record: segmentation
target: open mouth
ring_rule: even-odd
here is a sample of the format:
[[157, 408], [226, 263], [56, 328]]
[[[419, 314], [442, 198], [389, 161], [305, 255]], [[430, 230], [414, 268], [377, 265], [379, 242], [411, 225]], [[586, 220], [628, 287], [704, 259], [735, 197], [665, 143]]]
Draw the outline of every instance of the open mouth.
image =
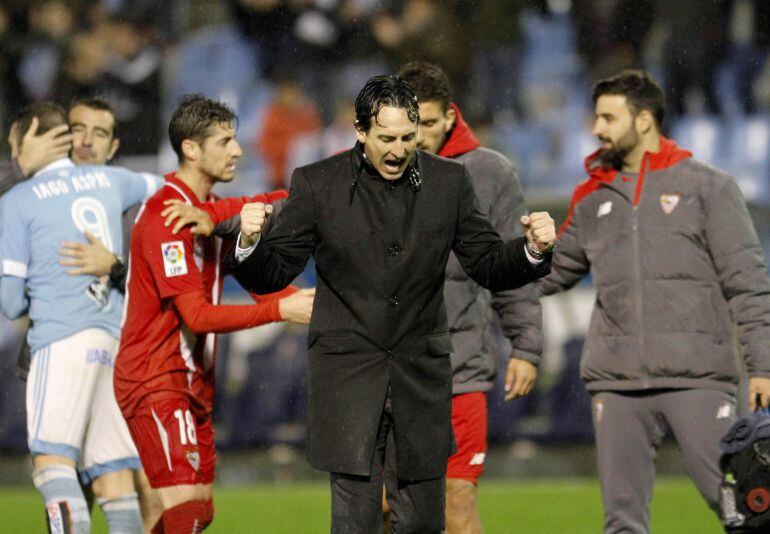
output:
[[385, 168], [388, 173], [393, 174], [400, 172], [405, 161], [403, 157], [402, 159], [390, 159], [383, 162]]

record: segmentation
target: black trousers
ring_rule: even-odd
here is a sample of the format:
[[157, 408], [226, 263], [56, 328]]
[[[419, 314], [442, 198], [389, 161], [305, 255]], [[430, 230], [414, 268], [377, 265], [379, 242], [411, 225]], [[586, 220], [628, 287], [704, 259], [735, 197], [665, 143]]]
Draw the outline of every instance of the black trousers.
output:
[[[332, 500], [331, 534], [382, 534], [382, 509], [383, 478], [387, 491], [388, 502], [391, 508], [391, 525], [393, 534], [441, 534], [444, 528], [445, 498], [445, 478], [411, 481], [398, 480], [395, 471], [395, 449], [393, 417], [389, 392], [380, 422], [370, 477], [331, 473], [330, 480]], [[384, 461], [388, 454], [388, 462]]]

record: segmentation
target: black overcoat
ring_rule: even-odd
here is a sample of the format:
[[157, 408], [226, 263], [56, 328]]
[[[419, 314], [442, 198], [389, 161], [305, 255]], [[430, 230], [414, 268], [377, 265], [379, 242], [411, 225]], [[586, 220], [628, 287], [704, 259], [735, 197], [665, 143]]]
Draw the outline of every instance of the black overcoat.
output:
[[309, 373], [308, 456], [312, 466], [325, 471], [369, 476], [377, 431], [389, 385], [394, 416], [398, 477], [408, 481], [443, 477], [452, 442], [451, 425], [452, 372], [449, 355], [452, 350], [443, 297], [444, 274], [450, 250], [454, 251], [466, 271], [478, 283], [495, 291], [516, 288], [548, 273], [551, 258], [534, 268], [524, 255], [524, 237], [504, 244], [479, 209], [471, 182], [462, 164], [417, 150], [412, 166], [419, 171], [420, 187], [409, 181], [411, 166], [399, 181], [385, 181], [368, 163], [359, 145], [350, 150], [294, 171], [288, 201], [254, 251], [239, 265], [231, 255], [227, 257], [231, 272], [246, 290], [264, 294], [284, 288], [302, 271], [310, 255], [316, 260], [317, 288], [308, 339]]

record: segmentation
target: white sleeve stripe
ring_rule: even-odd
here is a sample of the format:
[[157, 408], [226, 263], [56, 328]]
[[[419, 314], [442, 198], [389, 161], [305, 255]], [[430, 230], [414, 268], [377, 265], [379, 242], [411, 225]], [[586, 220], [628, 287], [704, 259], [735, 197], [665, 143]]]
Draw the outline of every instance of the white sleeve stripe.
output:
[[155, 176], [151, 174], [147, 173], [141, 173], [141, 175], [144, 179], [146, 183], [147, 187], [147, 193], [144, 199], [151, 197], [157, 190], [157, 180]]
[[10, 260], [3, 260], [2, 267], [3, 275], [8, 275], [26, 279], [28, 272], [28, 268], [27, 264], [21, 262]]

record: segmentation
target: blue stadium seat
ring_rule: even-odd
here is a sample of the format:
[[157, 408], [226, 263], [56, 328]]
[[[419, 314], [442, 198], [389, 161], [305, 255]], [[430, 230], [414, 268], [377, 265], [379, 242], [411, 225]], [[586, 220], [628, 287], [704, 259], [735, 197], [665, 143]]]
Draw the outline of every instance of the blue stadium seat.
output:
[[516, 165], [523, 188], [527, 191], [546, 187], [550, 179], [552, 164], [552, 151], [553, 145], [550, 131], [544, 124], [531, 122], [514, 125], [502, 125], [495, 128], [492, 133], [492, 145], [510, 159]]
[[239, 166], [239, 175], [249, 176], [249, 180], [236, 180], [232, 185], [218, 189], [218, 193], [223, 195], [252, 194], [257, 190], [264, 190], [264, 167], [258, 156], [247, 148], [255, 137], [262, 124], [262, 112], [272, 95], [272, 86], [259, 78], [259, 51], [255, 45], [242, 37], [235, 27], [230, 24], [205, 28], [191, 35], [179, 44], [172, 69], [174, 73], [166, 95], [167, 117], [183, 94], [198, 93], [224, 101], [231, 105], [239, 118], [238, 137], [244, 148], [245, 157]]
[[575, 186], [586, 177], [584, 162], [585, 158], [598, 149], [598, 142], [591, 132], [588, 126], [582, 128], [561, 130], [557, 138], [559, 159], [556, 163], [556, 172], [560, 181], [554, 183], [554, 193], [565, 195], [570, 195]]
[[725, 169], [735, 177], [745, 196], [747, 201], [770, 205], [770, 187], [768, 183], [770, 176], [770, 117], [762, 115], [747, 116], [738, 118], [731, 121], [728, 127], [729, 136], [727, 142], [727, 158], [725, 162]]
[[704, 162], [719, 167], [724, 167], [725, 159], [725, 149], [723, 140], [724, 126], [717, 118], [705, 115], [687, 116], [677, 121], [671, 129], [671, 137], [676, 141], [678, 145], [691, 151], [695, 157]]
[[568, 14], [554, 14], [547, 17], [531, 12], [523, 15], [522, 22], [524, 49], [523, 62], [521, 72], [523, 86], [529, 86], [533, 85], [551, 87], [565, 83], [580, 72], [581, 63], [577, 55], [575, 44], [575, 34], [571, 19]]
[[242, 37], [235, 27], [227, 25], [206, 28], [185, 39], [179, 44], [174, 64], [174, 74], [167, 95], [168, 108], [172, 109], [180, 96], [190, 93], [201, 93], [209, 97], [220, 99], [228, 103], [233, 107], [240, 118], [239, 130], [245, 138], [251, 138], [255, 130], [253, 122], [256, 116], [256, 108], [269, 97], [269, 90], [264, 83], [260, 83], [259, 72], [259, 52], [255, 45]]

